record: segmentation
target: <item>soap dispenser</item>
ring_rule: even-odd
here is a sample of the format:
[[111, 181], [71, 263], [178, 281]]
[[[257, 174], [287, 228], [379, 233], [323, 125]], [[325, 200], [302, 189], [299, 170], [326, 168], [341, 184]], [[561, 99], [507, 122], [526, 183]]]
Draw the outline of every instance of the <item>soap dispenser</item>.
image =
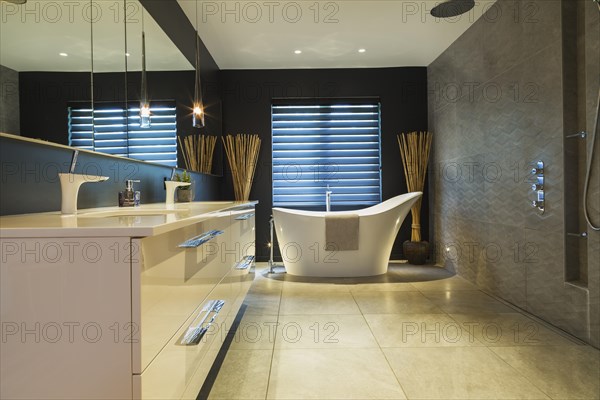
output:
[[140, 191], [134, 191], [133, 184], [136, 182], [141, 182], [138, 180], [126, 180], [126, 190], [119, 192], [119, 199], [118, 197], [120, 207], [128, 207], [139, 206], [140, 202]]

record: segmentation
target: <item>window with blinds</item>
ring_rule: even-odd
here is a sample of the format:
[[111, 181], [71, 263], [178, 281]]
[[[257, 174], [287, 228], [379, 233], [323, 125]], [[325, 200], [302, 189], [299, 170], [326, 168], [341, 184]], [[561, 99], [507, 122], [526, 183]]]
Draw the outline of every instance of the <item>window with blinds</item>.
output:
[[339, 206], [370, 206], [381, 202], [380, 141], [380, 106], [378, 101], [370, 101], [359, 103], [299, 104], [287, 103], [283, 100], [272, 105], [273, 206], [312, 209], [325, 207], [325, 193], [328, 185], [333, 193], [331, 199], [332, 208]]
[[68, 116], [69, 144], [74, 147], [156, 163], [177, 167], [176, 109], [175, 101], [152, 102], [151, 109], [151, 126], [147, 128], [140, 128], [139, 103], [130, 103], [126, 111], [123, 104], [95, 103], [94, 109], [78, 104], [70, 104], [68, 108]]

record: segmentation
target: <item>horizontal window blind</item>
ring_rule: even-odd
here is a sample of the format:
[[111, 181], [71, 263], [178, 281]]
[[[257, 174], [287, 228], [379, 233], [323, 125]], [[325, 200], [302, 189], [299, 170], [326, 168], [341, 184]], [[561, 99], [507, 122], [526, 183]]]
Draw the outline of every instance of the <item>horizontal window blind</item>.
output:
[[176, 106], [174, 101], [163, 101], [151, 103], [151, 126], [147, 128], [140, 128], [139, 103], [130, 103], [127, 110], [121, 105], [102, 103], [96, 103], [94, 108], [73, 104], [69, 106], [69, 142], [71, 146], [135, 159], [168, 165], [173, 167], [177, 166], [176, 113]]
[[88, 105], [87, 107], [79, 105], [70, 105], [68, 108], [68, 122], [69, 144], [71, 146], [88, 150], [94, 150], [93, 127], [93, 109]]
[[318, 206], [325, 206], [325, 192], [328, 184], [333, 193], [331, 200], [333, 206], [367, 206], [381, 203], [380, 142], [380, 108], [378, 102], [372, 101], [364, 104], [313, 104], [309, 105], [287, 104], [273, 104], [272, 109], [273, 204], [278, 207], [307, 208]]

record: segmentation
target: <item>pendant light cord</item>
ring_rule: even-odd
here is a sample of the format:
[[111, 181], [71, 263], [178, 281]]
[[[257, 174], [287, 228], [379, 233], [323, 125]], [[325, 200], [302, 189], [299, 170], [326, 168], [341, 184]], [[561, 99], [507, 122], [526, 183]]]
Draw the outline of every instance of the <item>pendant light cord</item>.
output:
[[196, 72], [195, 83], [195, 97], [194, 102], [198, 104], [201, 97], [200, 84], [200, 68], [199, 45], [198, 22], [198, 0], [196, 0], [195, 5], [195, 18], [196, 22], [195, 31], [195, 68]]
[[142, 100], [144, 107], [147, 103], [147, 88], [146, 65], [146, 60], [145, 37], [144, 11], [142, 6], [142, 78], [141, 87], [142, 92], [141, 94]]
[[203, 104], [200, 71], [200, 40], [198, 32], [199, 23], [198, 20], [198, 0], [196, 0], [195, 5], [195, 75], [193, 109], [192, 126], [196, 128], [202, 128], [205, 126]]
[[[95, 150], [95, 135], [94, 112], [95, 107], [94, 106], [94, 48], [93, 41], [94, 43], [93, 26], [93, 18], [90, 18], [90, 30], [91, 52], [91, 59], [90, 94], [91, 105], [92, 121], [92, 150]], [[90, 6], [93, 6], [93, 0], [90, 0]], [[90, 7], [91, 12], [93, 12], [93, 7]]]

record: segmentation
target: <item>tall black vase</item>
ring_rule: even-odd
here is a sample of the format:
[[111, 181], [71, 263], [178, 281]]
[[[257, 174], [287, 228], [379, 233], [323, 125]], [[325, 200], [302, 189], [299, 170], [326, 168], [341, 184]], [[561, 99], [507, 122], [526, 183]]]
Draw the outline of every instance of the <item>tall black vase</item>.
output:
[[415, 265], [421, 265], [425, 264], [427, 259], [429, 255], [430, 244], [426, 241], [415, 242], [411, 241], [405, 241], [403, 244], [403, 252], [409, 263]]

